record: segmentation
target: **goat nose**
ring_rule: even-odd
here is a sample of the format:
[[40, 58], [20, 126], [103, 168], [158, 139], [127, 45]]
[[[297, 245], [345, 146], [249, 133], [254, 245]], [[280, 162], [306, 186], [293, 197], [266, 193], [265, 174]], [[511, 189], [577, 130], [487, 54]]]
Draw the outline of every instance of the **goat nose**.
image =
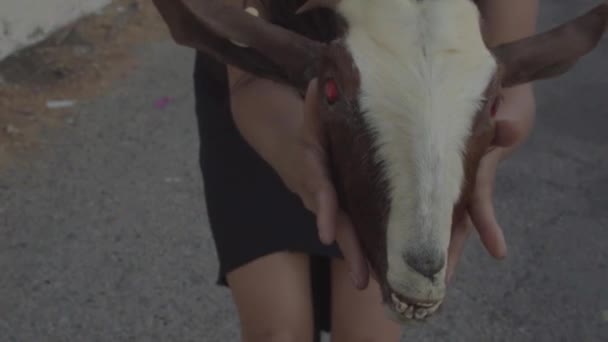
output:
[[408, 252], [404, 255], [405, 263], [414, 270], [425, 277], [433, 281], [435, 277], [445, 266], [445, 253], [435, 250], [420, 250]]

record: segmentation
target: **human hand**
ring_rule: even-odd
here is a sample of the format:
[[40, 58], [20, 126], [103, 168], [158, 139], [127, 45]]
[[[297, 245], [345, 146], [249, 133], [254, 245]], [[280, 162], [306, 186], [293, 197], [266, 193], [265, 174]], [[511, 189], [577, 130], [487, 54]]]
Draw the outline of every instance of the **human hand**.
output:
[[473, 196], [468, 208], [468, 213], [462, 221], [454, 222], [448, 254], [448, 266], [446, 278], [447, 282], [451, 280], [465, 243], [472, 230], [473, 225], [476, 229], [482, 242], [487, 250], [494, 258], [501, 259], [507, 256], [507, 248], [503, 232], [497, 221], [493, 204], [493, 197], [496, 173], [499, 163], [510, 155], [525, 141], [531, 130], [534, 121], [535, 109], [533, 90], [530, 84], [503, 90], [503, 102], [496, 116], [496, 137], [490, 149], [482, 159], [479, 166]]
[[336, 192], [329, 173], [329, 164], [326, 153], [326, 143], [317, 111], [318, 107], [317, 79], [310, 82], [305, 98], [303, 121], [299, 135], [299, 144], [294, 145], [295, 150], [287, 155], [300, 159], [300, 164], [292, 164], [288, 162], [284, 165], [296, 165], [297, 170], [283, 172], [283, 179], [287, 186], [299, 195], [307, 209], [315, 213], [320, 240], [327, 245], [337, 242], [344, 257], [349, 266], [353, 283], [356, 288], [361, 289], [366, 288], [369, 282], [370, 272], [367, 261], [360, 246], [359, 241], [349, 217], [339, 206]]
[[[356, 287], [362, 289], [367, 286], [371, 273], [348, 215], [339, 208], [335, 189], [329, 175], [327, 156], [325, 152], [326, 144], [316, 109], [317, 103], [316, 81], [312, 81], [308, 89], [304, 105], [303, 121], [299, 133], [299, 143], [294, 145], [295, 150], [285, 155], [290, 158], [295, 158], [299, 160], [286, 161], [283, 165], [298, 165], [297, 170], [280, 172], [287, 186], [299, 195], [306, 207], [316, 214], [320, 240], [328, 245], [336, 241], [344, 255], [353, 276], [353, 282]], [[532, 128], [535, 111], [533, 88], [530, 84], [503, 90], [503, 102], [496, 116], [496, 136], [491, 147], [480, 162], [473, 196], [468, 207], [468, 213], [463, 221], [454, 223], [448, 254], [447, 282], [451, 279], [472, 227], [476, 228], [482, 242], [489, 253], [498, 260], [506, 257], [507, 249], [503, 231], [496, 219], [493, 203], [493, 197], [496, 173], [499, 163], [516, 150], [526, 139]]]
[[319, 237], [323, 243], [329, 245], [337, 242], [351, 272], [355, 288], [364, 289], [368, 285], [370, 271], [349, 216], [339, 207], [336, 190], [331, 179], [326, 151], [326, 143], [319, 118], [318, 107], [317, 80], [310, 82], [304, 102], [290, 89], [264, 79], [247, 80], [239, 77], [240, 73], [233, 69], [228, 69], [234, 84], [232, 88], [232, 106], [235, 122], [244, 138], [254, 149], [276, 172], [286, 187], [300, 198], [306, 208], [315, 214]]
[[[288, 189], [298, 195], [306, 208], [315, 214], [321, 242], [328, 245], [337, 242], [349, 266], [355, 287], [363, 289], [367, 286], [369, 279], [369, 268], [348, 215], [339, 208], [336, 191], [331, 181], [323, 137], [317, 111], [316, 79], [310, 82], [304, 104], [302, 116], [284, 114], [301, 104], [291, 91], [265, 80], [256, 79], [256, 87], [239, 87], [239, 83], [234, 80], [247, 80], [241, 84], [246, 84], [254, 78], [233, 67], [228, 67], [228, 72], [231, 83], [231, 101], [233, 117], [236, 125], [243, 137], [249, 144], [278, 174]], [[155, 0], [154, 2], [169, 27], [174, 40], [183, 45], [195, 46], [204, 40], [204, 31], [198, 29], [200, 25], [185, 8], [167, 1]], [[273, 100], [260, 105], [260, 93], [274, 94]], [[231, 0], [225, 3], [237, 3]]]
[[[503, 102], [496, 116], [496, 135], [491, 147], [480, 162], [474, 193], [468, 208], [468, 213], [463, 221], [454, 223], [448, 254], [447, 282], [451, 279], [472, 227], [476, 228], [482, 242], [489, 253], [499, 260], [506, 256], [507, 248], [502, 228], [497, 221], [493, 204], [493, 197], [496, 173], [499, 163], [510, 155], [525, 141], [531, 130], [535, 113], [535, 106], [532, 86], [528, 84], [521, 86], [503, 90]], [[317, 99], [315, 90], [316, 84], [313, 80], [307, 92], [301, 136], [307, 151], [302, 154], [310, 157], [309, 169], [302, 168], [303, 175], [297, 179], [308, 179], [310, 183], [306, 183], [299, 192], [307, 208], [316, 214], [320, 238], [324, 243], [330, 243], [336, 240], [343, 252], [353, 274], [355, 287], [364, 288], [369, 283], [370, 271], [349, 218], [338, 206], [335, 191], [328, 174], [327, 160], [324, 151], [325, 144], [316, 111]]]

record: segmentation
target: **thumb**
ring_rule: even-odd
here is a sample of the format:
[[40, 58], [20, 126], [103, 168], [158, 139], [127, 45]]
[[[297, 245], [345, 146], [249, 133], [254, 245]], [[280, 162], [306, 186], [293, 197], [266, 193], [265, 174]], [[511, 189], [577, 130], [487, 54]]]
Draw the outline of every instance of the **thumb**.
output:
[[353, 283], [356, 288], [361, 290], [366, 289], [369, 283], [370, 270], [366, 259], [362, 249], [357, 235], [351, 220], [345, 212], [341, 211], [338, 214], [336, 237], [337, 243], [338, 244], [350, 271]]

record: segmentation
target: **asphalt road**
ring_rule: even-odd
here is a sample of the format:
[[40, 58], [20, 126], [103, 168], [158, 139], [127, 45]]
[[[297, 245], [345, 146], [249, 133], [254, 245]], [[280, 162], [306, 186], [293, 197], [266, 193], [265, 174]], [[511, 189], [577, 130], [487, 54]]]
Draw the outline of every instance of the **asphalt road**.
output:
[[[217, 264], [207, 223], [197, 158], [197, 135], [191, 81], [193, 53], [167, 42], [154, 43], [138, 50], [139, 68], [109, 93], [81, 106], [71, 125], [43, 132], [44, 148], [33, 156], [29, 165], [10, 168], [0, 173], [0, 342], [238, 341], [238, 321], [228, 292], [214, 284]], [[500, 169], [496, 200], [499, 218], [505, 228], [510, 248], [509, 257], [501, 263], [489, 258], [476, 238], [471, 239], [442, 314], [427, 325], [408, 328], [403, 341], [580, 341], [591, 342], [608, 341], [608, 127], [608, 39], [569, 74], [558, 79], [537, 84], [538, 118], [534, 132], [528, 143]], [[598, 1], [554, 1], [543, 1], [541, 29], [570, 18]], [[175, 99], [164, 109], [155, 108], [154, 101], [166, 95]]]

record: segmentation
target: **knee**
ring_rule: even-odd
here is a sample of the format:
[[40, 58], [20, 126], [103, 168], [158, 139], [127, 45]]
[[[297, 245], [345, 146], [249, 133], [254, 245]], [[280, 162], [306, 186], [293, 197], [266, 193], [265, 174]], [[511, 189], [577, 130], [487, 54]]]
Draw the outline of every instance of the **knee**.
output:
[[243, 331], [243, 341], [246, 342], [312, 342], [312, 333], [299, 332], [296, 330], [292, 330], [284, 328], [278, 329], [251, 329]]

